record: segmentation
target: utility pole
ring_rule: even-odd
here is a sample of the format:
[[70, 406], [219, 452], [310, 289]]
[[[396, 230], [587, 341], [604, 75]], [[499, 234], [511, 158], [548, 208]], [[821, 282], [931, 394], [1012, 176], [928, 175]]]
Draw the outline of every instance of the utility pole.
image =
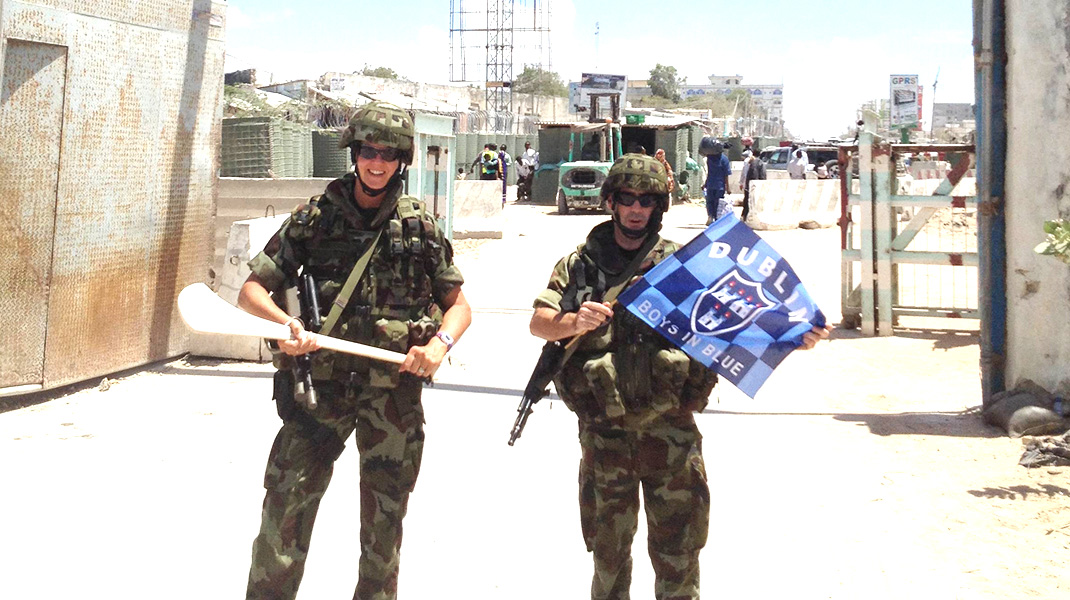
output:
[[935, 103], [938, 80], [940, 70], [940, 66], [938, 66], [938, 70], [934, 79], [933, 87], [932, 102], [933, 109], [932, 110], [932, 114], [930, 122], [930, 138], [932, 138], [934, 129], [935, 115], [935, 109], [936, 103]]
[[599, 67], [598, 65], [599, 59], [599, 24], [600, 23], [596, 22], [595, 35], [595, 71], [598, 71]]

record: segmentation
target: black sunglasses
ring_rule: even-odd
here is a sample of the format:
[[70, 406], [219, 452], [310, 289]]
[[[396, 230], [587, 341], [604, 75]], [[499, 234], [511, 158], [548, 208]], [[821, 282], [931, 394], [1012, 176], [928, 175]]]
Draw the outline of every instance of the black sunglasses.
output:
[[359, 151], [359, 156], [364, 159], [368, 160], [372, 160], [378, 157], [385, 161], [390, 162], [398, 159], [400, 154], [400, 150], [393, 148], [384, 148], [380, 149], [367, 145], [361, 145]]
[[642, 208], [649, 208], [656, 205], [660, 200], [660, 196], [653, 194], [647, 194], [637, 195], [615, 191], [613, 195], [614, 202], [623, 206], [632, 206], [637, 200]]

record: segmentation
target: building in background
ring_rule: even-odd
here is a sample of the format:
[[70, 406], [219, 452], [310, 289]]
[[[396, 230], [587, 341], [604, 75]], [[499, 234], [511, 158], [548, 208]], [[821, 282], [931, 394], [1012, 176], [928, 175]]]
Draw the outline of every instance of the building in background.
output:
[[933, 108], [932, 127], [935, 130], [946, 128], [950, 126], [962, 126], [968, 121], [972, 123], [975, 119], [974, 105], [970, 103], [935, 103]]
[[[783, 84], [743, 84], [743, 75], [710, 75], [709, 79], [710, 83], [705, 85], [679, 84], [679, 92], [683, 98], [688, 98], [712, 95], [726, 96], [737, 90], [746, 90], [752, 98], [752, 106], [759, 112], [759, 116], [770, 121], [781, 122], [783, 111]], [[637, 98], [650, 97], [652, 93], [647, 80], [629, 80], [628, 93], [630, 97]], [[740, 116], [742, 115], [713, 115], [717, 117]]]

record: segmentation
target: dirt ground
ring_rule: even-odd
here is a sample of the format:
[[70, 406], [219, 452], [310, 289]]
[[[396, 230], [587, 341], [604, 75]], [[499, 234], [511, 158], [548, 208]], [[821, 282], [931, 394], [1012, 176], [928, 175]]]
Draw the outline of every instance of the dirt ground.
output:
[[[709, 542], [702, 554], [703, 592], [709, 598], [966, 599], [1069, 598], [1070, 586], [1061, 576], [1070, 553], [1070, 485], [1065, 468], [1026, 469], [1017, 465], [1023, 445], [981, 422], [977, 324], [964, 321], [904, 321], [894, 337], [866, 338], [856, 331], [836, 330], [831, 341], [787, 358], [753, 401], [726, 384], [699, 419], [712, 495], [713, 513]], [[210, 598], [241, 597], [259, 516], [263, 461], [278, 424], [269, 400], [270, 365], [182, 358], [96, 384], [35, 397], [0, 414], [0, 598]], [[510, 205], [503, 240], [459, 240], [456, 259], [467, 279], [464, 289], [475, 309], [474, 323], [426, 394], [427, 443], [422, 474], [407, 517], [400, 589], [402, 598], [583, 598], [589, 588], [590, 560], [580, 540], [576, 496], [576, 420], [558, 400], [541, 402], [516, 447], [508, 448], [505, 437], [540, 344], [526, 332], [531, 300], [544, 284], [556, 259], [573, 248], [603, 215], [553, 215], [551, 207]], [[335, 480], [322, 506], [300, 598], [348, 598], [356, 579], [356, 453], [350, 449], [338, 462]], [[836, 229], [761, 233], [789, 261], [832, 322], [839, 318], [839, 235]], [[684, 204], [667, 213], [665, 235], [682, 243], [702, 229], [703, 208]], [[652, 598], [653, 575], [644, 551], [645, 526], [636, 537], [633, 598]]]

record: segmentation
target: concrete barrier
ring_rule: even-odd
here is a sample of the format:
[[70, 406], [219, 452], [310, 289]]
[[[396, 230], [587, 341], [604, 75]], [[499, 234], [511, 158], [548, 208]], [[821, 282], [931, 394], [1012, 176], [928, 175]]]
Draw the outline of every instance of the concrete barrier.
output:
[[784, 179], [768, 179], [750, 182], [750, 209], [746, 223], [754, 230], [774, 230], [798, 228], [803, 222], [812, 227], [831, 227], [837, 225], [840, 215], [840, 183], [838, 179], [819, 180], [815, 179], [798, 180]]
[[[236, 221], [232, 223], [220, 267], [217, 271], [217, 294], [231, 304], [236, 305], [239, 291], [249, 274], [248, 261], [259, 252], [288, 216], [289, 212], [271, 217]], [[271, 359], [270, 354], [262, 338], [210, 335], [191, 332], [190, 351], [192, 355], [220, 358], [237, 359], [263, 362]]]
[[454, 239], [480, 238], [501, 239], [503, 230], [504, 220], [502, 212], [502, 181], [459, 180], [454, 182], [454, 198], [453, 233]]
[[213, 288], [218, 287], [232, 224], [236, 221], [275, 215], [288, 215], [295, 206], [306, 202], [313, 196], [322, 194], [331, 178], [287, 178], [273, 179], [251, 178], [222, 178], [218, 178], [213, 260], [208, 278]]

